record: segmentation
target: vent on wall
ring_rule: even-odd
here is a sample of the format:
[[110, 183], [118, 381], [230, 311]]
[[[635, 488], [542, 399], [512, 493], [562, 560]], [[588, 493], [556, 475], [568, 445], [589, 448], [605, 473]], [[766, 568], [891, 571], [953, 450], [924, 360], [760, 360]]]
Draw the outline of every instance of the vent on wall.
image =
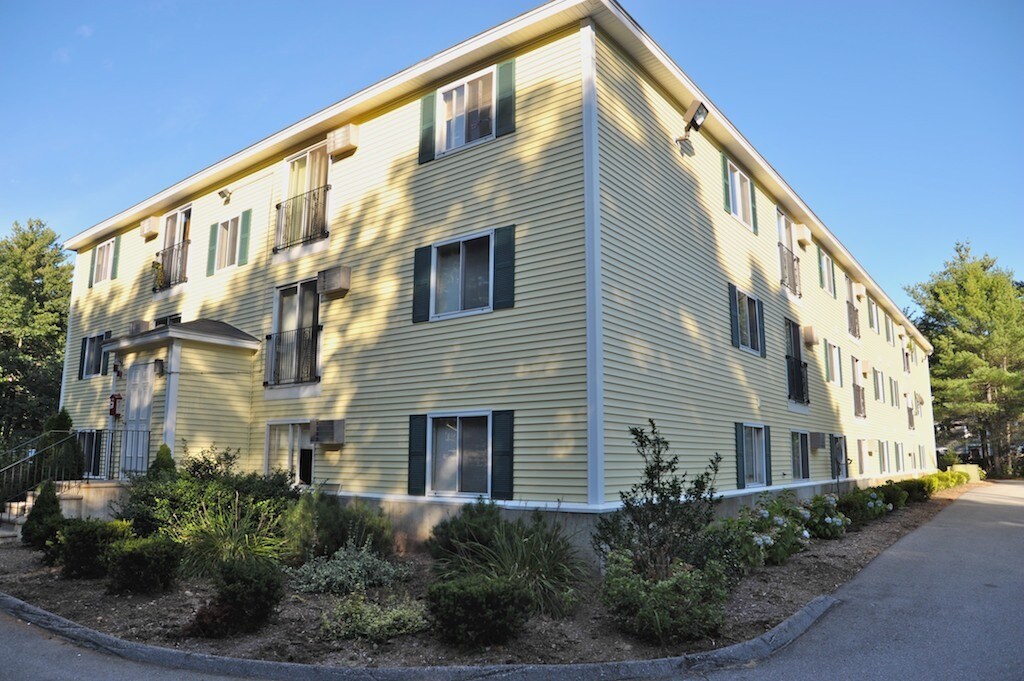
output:
[[312, 442], [324, 445], [343, 445], [345, 442], [345, 419], [330, 419], [328, 420], [312, 420], [310, 424], [310, 438]]
[[317, 287], [318, 293], [326, 298], [342, 297], [346, 295], [350, 289], [351, 271], [350, 267], [346, 266], [338, 266], [318, 272]]

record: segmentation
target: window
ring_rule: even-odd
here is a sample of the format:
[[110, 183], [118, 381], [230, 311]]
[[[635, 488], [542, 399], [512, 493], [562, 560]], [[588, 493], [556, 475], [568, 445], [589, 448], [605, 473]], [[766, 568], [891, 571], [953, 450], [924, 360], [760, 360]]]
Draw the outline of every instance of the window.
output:
[[219, 224], [217, 237], [216, 256], [216, 269], [219, 270], [237, 264], [239, 239], [239, 228], [240, 218], [236, 216]]
[[728, 186], [728, 193], [727, 200], [730, 213], [752, 229], [754, 225], [753, 214], [753, 195], [754, 187], [748, 176], [741, 171], [735, 164], [726, 160], [726, 170]]
[[99, 283], [114, 278], [115, 242], [114, 238], [103, 243], [96, 247], [94, 255], [94, 267], [92, 279], [93, 283]]
[[266, 338], [266, 362], [265, 385], [280, 385], [315, 382], [320, 379], [319, 352], [319, 340], [321, 328], [319, 324], [319, 298], [316, 279], [283, 287], [277, 290], [274, 332]]
[[924, 445], [918, 445], [918, 452], [917, 463], [919, 468], [923, 469], [927, 467], [925, 461], [925, 449]]
[[489, 495], [490, 430], [488, 413], [473, 414], [434, 416], [430, 418], [429, 454], [431, 491], [438, 494]]
[[861, 362], [858, 358], [851, 356], [851, 367], [853, 375], [852, 381], [854, 396], [855, 416], [864, 418], [866, 415], [866, 391], [862, 383], [862, 366]]
[[877, 335], [881, 332], [879, 321], [879, 310], [877, 302], [873, 299], [869, 297], [868, 300], [868, 315], [869, 327], [874, 330]]
[[846, 303], [848, 320], [848, 330], [851, 336], [857, 338], [861, 338], [859, 309], [856, 305], [856, 295], [854, 289], [854, 283], [850, 275], [845, 275], [845, 283], [847, 299]]
[[877, 369], [873, 369], [874, 396], [876, 401], [886, 402], [884, 373]]
[[858, 474], [863, 475], [865, 472], [865, 467], [866, 463], [865, 460], [867, 448], [867, 441], [864, 439], [857, 439], [857, 454]]
[[173, 314], [156, 318], [153, 324], [154, 328], [159, 328], [181, 323], [182, 319], [182, 314]]
[[101, 469], [103, 461], [103, 431], [89, 430], [78, 430], [77, 437], [83, 456], [83, 460], [84, 466], [83, 471], [86, 477], [99, 477], [101, 474]]
[[836, 296], [835, 267], [833, 258], [819, 246], [818, 248], [819, 268], [819, 283], [824, 290], [835, 298]]
[[736, 292], [736, 307], [738, 315], [739, 331], [739, 346], [757, 353], [761, 352], [761, 345], [759, 307], [756, 299], [741, 291]]
[[846, 437], [841, 435], [835, 435], [831, 437], [832, 453], [832, 472], [833, 478], [844, 478], [848, 477], [848, 466], [849, 462], [847, 454]]
[[791, 433], [792, 463], [793, 479], [810, 479], [809, 462], [810, 447], [809, 444], [809, 433], [795, 431]]
[[80, 363], [80, 378], [87, 378], [104, 373], [105, 355], [102, 351], [102, 343], [109, 334], [102, 334], [95, 336], [87, 337], [82, 339]]
[[909, 349], [904, 349], [902, 354], [903, 356], [903, 366], [905, 373], [910, 373], [911, 369], [911, 357]]
[[842, 386], [843, 382], [842, 377], [842, 368], [841, 349], [837, 346], [827, 341], [824, 341], [825, 357], [825, 380], [827, 382]]
[[744, 479], [746, 487], [761, 486], [766, 484], [766, 429], [762, 426], [744, 424], [742, 436]]
[[905, 464], [904, 459], [904, 446], [900, 443], [894, 443], [894, 472], [902, 472]]
[[287, 186], [284, 190], [287, 198], [277, 206], [274, 253], [293, 246], [319, 240], [328, 237], [326, 203], [329, 190], [328, 178], [330, 161], [325, 144], [320, 144], [288, 159]]
[[889, 445], [888, 441], [878, 440], [878, 445], [879, 465], [881, 473], [888, 473], [891, 469]]
[[890, 395], [890, 401], [891, 405], [895, 407], [899, 407], [900, 403], [899, 398], [899, 386], [898, 382], [894, 379], [890, 377], [889, 381]]
[[807, 364], [802, 359], [802, 334], [800, 326], [795, 322], [789, 319], [785, 319], [786, 351], [788, 395], [789, 400], [801, 404], [809, 404], [809, 396], [807, 376]]
[[271, 424], [268, 429], [267, 459], [265, 463], [266, 470], [284, 470], [289, 471], [294, 484], [309, 486], [314, 483], [314, 447], [310, 437], [310, 425], [306, 423], [293, 423], [291, 424]]
[[793, 224], [790, 218], [778, 210], [777, 218], [779, 237], [780, 279], [781, 284], [791, 293], [797, 296], [801, 296], [800, 283], [799, 259], [795, 254], [795, 249], [793, 237]]
[[157, 254], [154, 287], [154, 291], [164, 290], [172, 286], [186, 281], [187, 253], [190, 242], [189, 237], [191, 218], [191, 206], [184, 206], [164, 216], [164, 240], [163, 249]]
[[492, 238], [490, 233], [436, 245], [433, 249], [433, 290], [431, 298], [431, 317], [435, 318], [473, 311], [487, 311], [491, 309]]
[[437, 127], [437, 136], [436, 143], [439, 155], [481, 140], [489, 139], [494, 136], [494, 105], [496, 98], [496, 88], [495, 68], [491, 67], [465, 79], [449, 85], [439, 90], [437, 100], [437, 118], [440, 123]]
[[892, 346], [895, 346], [896, 342], [896, 337], [893, 320], [887, 312], [884, 317], [886, 341]]
[[914, 395], [914, 401], [915, 407], [914, 412], [916, 416], [921, 417], [923, 416], [923, 408], [924, 398], [919, 394], [915, 392]]

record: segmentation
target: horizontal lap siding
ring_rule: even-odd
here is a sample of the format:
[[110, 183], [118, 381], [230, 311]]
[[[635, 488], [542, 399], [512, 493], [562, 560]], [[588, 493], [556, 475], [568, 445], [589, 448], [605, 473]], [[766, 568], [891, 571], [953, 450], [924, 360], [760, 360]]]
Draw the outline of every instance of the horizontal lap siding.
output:
[[178, 415], [174, 445], [176, 455], [183, 455], [186, 443], [189, 455], [197, 455], [202, 449], [240, 449], [239, 467], [248, 470], [262, 470], [262, 439], [256, 448], [250, 440], [251, 384], [253, 360], [249, 351], [227, 349], [208, 345], [192, 344], [182, 348], [178, 392]]
[[[718, 484], [723, 490], [735, 487], [735, 421], [760, 422], [772, 427], [773, 483], [791, 481], [790, 431], [794, 429], [847, 434], [856, 474], [856, 439], [870, 437], [905, 442], [908, 452], [919, 444], [934, 450], [929, 418], [920, 419], [916, 431], [907, 430], [905, 409], [872, 405], [868, 383], [868, 420], [853, 417], [850, 353], [881, 365], [887, 373], [901, 367], [898, 351], [881, 349], [870, 338], [862, 302], [862, 346], [857, 346], [847, 332], [845, 298], [832, 299], [819, 289], [815, 247], [798, 252], [804, 298], [794, 303], [781, 292], [775, 204], [770, 196], [757, 188], [758, 235], [723, 210], [721, 152], [705, 133], [691, 133], [689, 146], [684, 152], [673, 142], [685, 128], [681, 111], [602, 35], [598, 44], [598, 82], [602, 234], [606, 499], [616, 499], [618, 491], [635, 481], [642, 467], [627, 430], [654, 418], [686, 470], [699, 471], [716, 451], [724, 458]], [[822, 347], [805, 348], [804, 358], [809, 364], [810, 414], [797, 414], [789, 410], [786, 390], [784, 316], [816, 327], [820, 335], [842, 345], [845, 381], [842, 389], [824, 385]], [[730, 282], [765, 302], [766, 359], [731, 347], [727, 286]], [[829, 478], [829, 452], [820, 449], [811, 454], [811, 478]], [[928, 395], [925, 361], [910, 379], [900, 371], [900, 382]]]

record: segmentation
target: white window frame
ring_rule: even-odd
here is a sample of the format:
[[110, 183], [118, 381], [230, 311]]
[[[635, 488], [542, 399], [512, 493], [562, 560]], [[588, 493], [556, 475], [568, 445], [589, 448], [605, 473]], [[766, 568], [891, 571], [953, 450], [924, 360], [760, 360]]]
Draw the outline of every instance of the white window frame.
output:
[[[442, 157], [469, 148], [496, 138], [498, 93], [497, 65], [495, 64], [455, 81], [451, 82], [438, 89], [435, 96], [435, 157]], [[466, 86], [470, 82], [488, 74], [492, 75], [492, 88], [491, 99], [492, 105], [490, 134], [470, 142], [466, 142], [445, 150], [445, 134], [446, 122], [444, 106], [444, 95], [457, 88]], [[465, 129], [462, 137], [465, 139]]]
[[[752, 230], [753, 226], [753, 214], [754, 208], [751, 196], [755, 186], [749, 176], [734, 163], [731, 159], [727, 159], [727, 172], [729, 189], [730, 209], [731, 215]], [[741, 191], [745, 180], [748, 191]], [[746, 210], [746, 218], [744, 218], [742, 208]]]
[[[217, 243], [215, 258], [215, 272], [236, 268], [238, 265], [239, 247], [241, 239], [242, 219], [240, 212], [218, 222]], [[232, 221], [237, 221], [237, 225], [235, 233], [235, 238], [233, 246], [233, 262], [222, 264], [229, 256], [226, 236], [230, 236], [230, 225]]]
[[841, 363], [841, 351], [838, 345], [825, 340], [826, 350], [829, 356], [831, 376], [828, 378], [827, 382], [837, 386], [842, 387], [841, 374], [842, 374]]
[[860, 438], [862, 439], [857, 439], [857, 455], [858, 475], [864, 475], [866, 466], [865, 467], [866, 454], [868, 447], [867, 439]]
[[873, 384], [875, 396], [874, 398], [876, 402], [886, 403], [886, 385], [884, 373], [881, 370], [873, 369]]
[[886, 334], [886, 339], [890, 346], [895, 347], [896, 345], [896, 337], [894, 321], [888, 313], [885, 313], [884, 319]]
[[898, 408], [900, 407], [899, 385], [897, 380], [891, 377], [889, 378], [890, 400], [892, 406]]
[[[745, 291], [738, 288], [736, 290], [737, 324], [739, 328], [739, 348], [760, 357], [762, 340], [760, 336], [761, 320], [758, 315], [760, 299]], [[747, 329], [748, 337], [752, 342], [756, 340], [756, 346], [743, 344], [743, 331], [741, 309], [745, 311], [747, 316]], [[752, 305], [749, 306], [743, 305], [743, 297]], [[751, 306], [754, 311], [751, 313]]]
[[[294, 484], [303, 488], [308, 489], [316, 486], [316, 464], [318, 447], [315, 442], [311, 442], [312, 455], [310, 465], [310, 485], [299, 482], [299, 471], [301, 452], [299, 444], [299, 431], [304, 426], [311, 429], [311, 419], [273, 419], [266, 422], [265, 433], [264, 474], [269, 475], [271, 439], [272, 428], [289, 426], [288, 441], [288, 470]], [[310, 438], [313, 434], [310, 430]]]
[[[489, 409], [464, 411], [456, 410], [431, 412], [427, 414], [427, 422], [426, 491], [427, 495], [441, 497], [451, 497], [474, 498], [481, 496], [491, 498], [491, 492], [493, 465], [493, 410]], [[453, 418], [482, 417], [487, 417], [487, 471], [486, 475], [487, 485], [486, 495], [479, 492], [466, 492], [439, 490], [433, 490], [433, 423], [435, 419], [446, 418]], [[462, 455], [460, 450], [459, 454], [460, 460]], [[458, 486], [462, 484], [460, 478]]]
[[904, 472], [905, 466], [905, 461], [903, 460], [904, 454], [904, 447], [902, 443], [894, 442], [894, 456], [895, 470], [892, 472], [899, 473]]
[[[431, 245], [430, 300], [430, 320], [433, 321], [458, 317], [489, 313], [493, 311], [494, 286], [495, 230], [490, 229], [437, 242]], [[485, 236], [489, 237], [489, 282], [488, 301], [487, 306], [465, 310], [458, 310], [446, 313], [439, 313], [435, 312], [437, 288], [437, 253], [439, 248], [450, 244], [467, 242]], [[464, 256], [460, 261], [460, 302], [461, 300], [461, 279], [464, 266]]]
[[[181, 215], [188, 211], [189, 217], [187, 222], [189, 226], [189, 233], [191, 230], [191, 222], [192, 204], [188, 203], [166, 213], [161, 218], [160, 226], [163, 232], [160, 236], [163, 242], [163, 250], [182, 243], [189, 239], [190, 235], [184, 234], [182, 230], [182, 222]], [[169, 244], [167, 240], [167, 221], [171, 216], [175, 216], [175, 237]]]
[[879, 307], [877, 302], [873, 298], [869, 297], [868, 300], [868, 310], [869, 324], [877, 335], [881, 333], [879, 318]]
[[820, 258], [819, 263], [822, 269], [822, 279], [823, 289], [832, 296], [836, 298], [835, 281], [835, 263], [833, 258], [823, 247], [820, 251]]
[[[765, 487], [767, 478], [766, 444], [767, 436], [765, 429], [765, 425], [760, 423], [743, 423], [743, 436], [744, 476], [744, 488]], [[761, 438], [762, 448], [760, 452], [760, 479], [751, 482], [747, 477], [749, 473], [746, 465], [747, 461], [746, 432], [748, 428], [761, 431]]]
[[880, 473], [887, 474], [890, 472], [891, 466], [889, 442], [885, 440], [878, 439], [879, 451], [879, 461]]
[[[317, 281], [316, 277], [297, 280], [274, 288], [274, 293], [271, 326], [271, 334], [279, 334], [293, 329], [280, 329], [281, 319], [281, 291], [295, 287], [297, 291], [297, 298], [301, 298], [301, 285]], [[295, 383], [267, 386], [271, 390], [288, 390], [307, 386], [313, 384], [320, 386], [322, 377], [323, 332], [318, 328], [316, 341], [317, 345], [316, 372], [317, 379], [315, 382]], [[323, 326], [321, 316], [323, 299], [321, 295], [317, 293], [317, 327]], [[297, 299], [297, 304], [301, 306], [301, 301]], [[290, 421], [286, 423], [298, 423]]]
[[[802, 480], [811, 478], [809, 467], [810, 467], [810, 455], [811, 451], [809, 439], [810, 435], [809, 431], [797, 430], [791, 430], [791, 439], [792, 476], [794, 480]], [[808, 471], [803, 471], [802, 463], [803, 459], [802, 454], [805, 445], [808, 456]], [[793, 452], [794, 435], [799, 442], [800, 452]]]
[[[105, 334], [101, 334], [85, 337], [85, 346], [82, 351], [86, 354], [82, 365], [83, 369], [81, 378], [86, 379], [102, 375], [103, 367], [103, 357], [102, 344], [105, 339]], [[95, 372], [91, 372], [88, 360], [93, 346], [96, 346], [98, 360]]]
[[103, 242], [95, 247], [94, 263], [93, 270], [93, 284], [95, 285], [112, 280], [113, 270], [113, 263], [116, 237]]

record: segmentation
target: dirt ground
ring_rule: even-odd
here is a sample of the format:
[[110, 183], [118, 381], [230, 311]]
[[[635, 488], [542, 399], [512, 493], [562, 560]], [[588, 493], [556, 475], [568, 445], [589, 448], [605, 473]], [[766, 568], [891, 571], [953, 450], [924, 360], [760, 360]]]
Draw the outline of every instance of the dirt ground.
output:
[[[896, 540], [928, 520], [974, 484], [937, 493], [928, 503], [911, 505], [839, 540], [812, 540], [806, 550], [792, 557], [786, 565], [757, 568], [740, 582], [727, 605], [727, 623], [719, 637], [666, 648], [642, 643], [619, 634], [603, 611], [596, 594], [597, 582], [586, 585], [580, 606], [571, 617], [558, 621], [539, 616], [530, 621], [523, 633], [505, 645], [467, 651], [444, 644], [430, 631], [381, 644], [340, 640], [321, 634], [321, 621], [330, 615], [338, 599], [289, 591], [273, 621], [257, 633], [218, 640], [190, 639], [181, 633], [197, 609], [212, 592], [208, 584], [188, 581], [161, 596], [113, 596], [106, 593], [104, 580], [62, 580], [56, 569], [41, 565], [39, 554], [14, 543], [0, 544], [0, 590], [89, 627], [122, 638], [171, 648], [238, 657], [331, 665], [385, 667], [514, 663], [572, 663], [662, 657], [721, 647], [752, 638], [778, 624], [816, 596], [833, 592]], [[414, 554], [405, 558], [413, 568], [413, 576], [405, 586], [413, 598], [422, 598], [430, 559]]]

